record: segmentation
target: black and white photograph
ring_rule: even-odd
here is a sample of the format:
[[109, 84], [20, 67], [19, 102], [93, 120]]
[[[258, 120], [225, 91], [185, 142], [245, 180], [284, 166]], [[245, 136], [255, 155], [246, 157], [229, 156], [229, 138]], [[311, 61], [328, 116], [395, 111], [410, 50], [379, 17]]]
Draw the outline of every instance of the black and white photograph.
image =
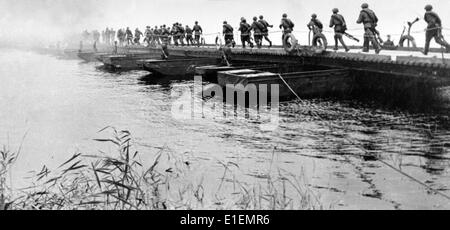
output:
[[[450, 1], [444, 0], [190, 0], [0, 0], [0, 210], [50, 210], [231, 211], [299, 211], [376, 210], [450, 210]], [[190, 214], [173, 220], [180, 225], [268, 225], [276, 220], [269, 215], [201, 217]]]

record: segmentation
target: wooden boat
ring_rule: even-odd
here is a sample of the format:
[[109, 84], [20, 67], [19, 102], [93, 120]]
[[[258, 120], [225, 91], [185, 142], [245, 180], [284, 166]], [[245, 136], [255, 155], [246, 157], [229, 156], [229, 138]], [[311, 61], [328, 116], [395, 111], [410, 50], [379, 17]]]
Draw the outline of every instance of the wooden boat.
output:
[[256, 63], [242, 62], [244, 63], [234, 63], [230, 66], [221, 64], [217, 65], [213, 65], [199, 66], [195, 68], [195, 73], [196, 75], [200, 75], [202, 76], [204, 81], [212, 82], [213, 83], [217, 83], [217, 73], [219, 72], [235, 70], [242, 69], [253, 69], [257, 70], [275, 68], [279, 65], [275, 64], [257, 63]]
[[194, 76], [195, 72], [195, 66], [214, 65], [220, 63], [220, 59], [214, 58], [178, 58], [180, 59], [164, 60], [147, 60], [143, 65], [144, 69], [157, 75], [167, 76], [174, 77], [190, 77]]
[[[272, 94], [271, 86], [276, 84], [279, 88], [279, 99], [295, 98], [295, 95], [292, 90], [300, 97], [320, 96], [342, 94], [350, 92], [353, 84], [353, 79], [351, 78], [349, 70], [343, 69], [321, 69], [278, 73], [248, 69], [244, 69], [220, 72], [218, 74], [218, 82], [220, 86], [233, 90], [239, 93], [246, 93], [239, 90], [247, 90], [255, 86], [258, 92], [264, 91], [268, 95]], [[237, 85], [240, 85], [244, 87], [234, 87]]]
[[104, 67], [114, 70], [142, 70], [142, 61], [148, 59], [156, 59], [161, 58], [160, 55], [156, 54], [148, 53], [131, 53], [129, 54], [122, 54], [106, 55], [98, 56], [97, 59], [101, 62], [103, 63]]
[[102, 56], [111, 55], [111, 53], [101, 52], [79, 52], [78, 55], [78, 57], [86, 62], [95, 62], [99, 61], [100, 57]]

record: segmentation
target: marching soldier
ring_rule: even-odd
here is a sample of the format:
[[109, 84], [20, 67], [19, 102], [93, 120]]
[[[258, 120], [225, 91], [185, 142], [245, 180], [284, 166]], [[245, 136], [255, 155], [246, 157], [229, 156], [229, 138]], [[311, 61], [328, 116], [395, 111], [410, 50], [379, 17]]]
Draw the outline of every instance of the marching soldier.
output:
[[272, 47], [272, 41], [270, 40], [268, 36], [269, 36], [269, 32], [268, 28], [273, 28], [273, 25], [270, 25], [265, 19], [264, 21], [264, 17], [262, 15], [258, 18], [260, 19], [259, 21], [264, 27], [264, 29], [262, 31], [262, 35], [267, 42], [269, 42], [269, 48]]
[[141, 36], [143, 36], [143, 34], [137, 27], [135, 30], [135, 34], [134, 43], [138, 45], [140, 45]]
[[154, 41], [156, 45], [156, 42], [159, 46], [161, 43], [161, 37], [162, 31], [162, 27], [161, 25], [158, 29], [158, 26], [155, 26], [154, 31]]
[[144, 42], [148, 43], [147, 44], [147, 47], [150, 47], [152, 42], [153, 32], [151, 28], [149, 27], [151, 26], [147, 26], [146, 29], [145, 33], [145, 37]]
[[246, 43], [249, 43], [251, 48], [255, 47], [251, 41], [250, 32], [251, 34], [251, 26], [247, 23], [245, 18], [242, 17], [241, 19], [240, 28], [239, 26], [239, 31], [241, 31], [241, 38], [242, 46], [245, 50], [246, 46]]
[[311, 19], [311, 20], [307, 25], [307, 27], [311, 30], [313, 30], [315, 36], [317, 33], [321, 33], [323, 29], [323, 24], [317, 18], [317, 14], [312, 14]]
[[194, 45], [193, 35], [193, 31], [187, 24], [185, 29], [186, 35], [186, 41], [188, 46]]
[[264, 26], [259, 22], [257, 17], [254, 17], [253, 20], [253, 22], [251, 26], [251, 30], [253, 30], [254, 40], [259, 50], [262, 46], [262, 42]]
[[227, 46], [231, 46], [230, 45], [234, 48], [235, 47], [234, 34], [234, 28], [225, 21], [223, 23], [223, 33], [225, 41], [225, 45]]
[[127, 45], [132, 45], [133, 43], [133, 34], [129, 27], [128, 26], [125, 33], [126, 35], [126, 39]]
[[287, 18], [287, 14], [283, 14], [281, 23], [279, 27], [281, 29], [283, 29], [283, 36], [282, 34], [283, 45], [285, 42], [285, 36], [293, 32], [293, 29], [295, 25], [291, 20]]
[[173, 24], [172, 29], [170, 31], [171, 36], [172, 34], [173, 41], [175, 46], [176, 46], [180, 45], [178, 43], [179, 37], [178, 32], [179, 34], [178, 29], [178, 23], [174, 23], [176, 24]]
[[178, 25], [178, 38], [182, 46], [185, 46], [184, 42], [185, 36], [185, 30], [182, 24], [180, 22]]
[[377, 54], [379, 54], [381, 50], [381, 47], [376, 37], [379, 32], [376, 30], [377, 22], [378, 24], [378, 19], [374, 11], [370, 10], [368, 5], [369, 4], [365, 3], [361, 5], [362, 9], [362, 10], [357, 21], [358, 24], [363, 24], [364, 26], [365, 31], [364, 38], [364, 45], [363, 52], [369, 52], [370, 47], [370, 43], [371, 41], [373, 45]]
[[[313, 31], [313, 36], [315, 36], [322, 33], [323, 29], [323, 24], [317, 18], [317, 14], [312, 14], [310, 22], [307, 25], [308, 29]], [[319, 45], [322, 45], [322, 41], [318, 40]]]
[[433, 9], [432, 5], [427, 5], [425, 8], [426, 12], [424, 18], [424, 19], [428, 24], [426, 34], [426, 39], [425, 50], [422, 52], [427, 56], [429, 51], [431, 40], [434, 38], [436, 42], [440, 45], [445, 47], [447, 52], [450, 52], [450, 44], [446, 42], [442, 34], [442, 22], [440, 18], [436, 13], [432, 11]]
[[338, 43], [340, 42], [344, 48], [347, 53], [349, 49], [346, 45], [343, 39], [343, 35], [347, 29], [346, 23], [344, 18], [341, 14], [337, 14], [339, 13], [339, 9], [335, 8], [332, 10], [333, 14], [331, 17], [330, 24], [330, 28], [334, 27], [335, 35], [334, 37], [335, 41], [335, 46], [334, 50], [337, 51], [338, 49]]
[[193, 25], [193, 29], [195, 37], [195, 41], [197, 44], [199, 48], [200, 46], [200, 38], [203, 32], [202, 28], [198, 23], [198, 21], [196, 21], [194, 27]]

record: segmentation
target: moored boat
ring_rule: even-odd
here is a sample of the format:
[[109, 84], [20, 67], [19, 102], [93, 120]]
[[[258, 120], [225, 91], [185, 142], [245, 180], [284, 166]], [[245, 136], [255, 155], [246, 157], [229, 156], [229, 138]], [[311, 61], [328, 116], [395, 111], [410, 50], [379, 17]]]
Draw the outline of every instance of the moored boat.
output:
[[141, 70], [142, 66], [141, 61], [148, 59], [156, 59], [161, 58], [160, 55], [151, 53], [131, 53], [129, 54], [118, 54], [98, 56], [97, 59], [103, 63], [104, 67], [115, 70]]
[[179, 58], [181, 59], [163, 60], [148, 60], [143, 64], [143, 68], [148, 71], [158, 75], [176, 77], [190, 77], [194, 76], [196, 66], [215, 65], [220, 63], [220, 59], [214, 58]]
[[[243, 69], [220, 72], [218, 74], [218, 81], [219, 85], [225, 88], [231, 88], [235, 91], [244, 90], [248, 90], [255, 86], [255, 89], [259, 92], [270, 94], [273, 93], [271, 86], [275, 84], [278, 88], [279, 98], [295, 98], [296, 94], [301, 97], [319, 96], [337, 94], [344, 94], [350, 92], [352, 87], [352, 79], [348, 69], [333, 69], [325, 68], [323, 69], [301, 71], [296, 71], [280, 73], [248, 69]], [[235, 87], [237, 86], [244, 86], [242, 87]]]

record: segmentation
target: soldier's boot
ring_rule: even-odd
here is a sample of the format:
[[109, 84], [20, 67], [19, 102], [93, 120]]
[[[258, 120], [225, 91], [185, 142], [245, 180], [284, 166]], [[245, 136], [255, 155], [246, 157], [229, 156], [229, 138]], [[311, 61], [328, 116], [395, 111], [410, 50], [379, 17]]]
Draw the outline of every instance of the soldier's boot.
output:
[[367, 52], [365, 53], [369, 52], [369, 47], [370, 43], [369, 45], [369, 39], [368, 38], [364, 38], [364, 41], [363, 48], [362, 52]]

